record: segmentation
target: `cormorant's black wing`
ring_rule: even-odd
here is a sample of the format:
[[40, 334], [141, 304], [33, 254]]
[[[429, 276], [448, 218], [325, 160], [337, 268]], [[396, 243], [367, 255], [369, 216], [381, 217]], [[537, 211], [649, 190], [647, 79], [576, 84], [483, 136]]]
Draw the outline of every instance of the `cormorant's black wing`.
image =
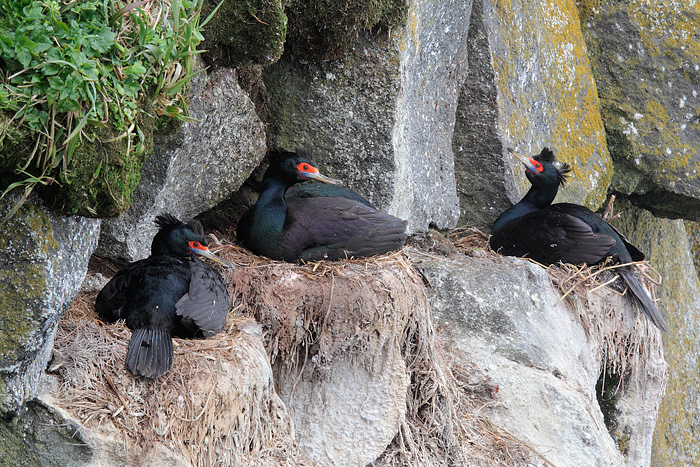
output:
[[553, 264], [559, 262], [577, 264], [582, 263], [593, 264], [601, 260], [615, 243], [614, 239], [608, 235], [594, 233], [589, 225], [574, 216], [545, 208], [525, 215], [509, 222], [492, 235], [490, 242], [492, 249], [504, 255], [524, 257], [528, 257], [543, 264]]
[[406, 228], [407, 222], [386, 213], [375, 210], [360, 202], [345, 198], [323, 198], [288, 199], [287, 216], [285, 222], [284, 249], [295, 253], [296, 257], [287, 259], [319, 260], [323, 259], [334, 260], [349, 257], [366, 257], [385, 253], [399, 249], [404, 245], [407, 237]]
[[569, 203], [558, 203], [550, 206], [549, 209], [569, 214], [582, 220], [589, 225], [594, 233], [606, 234], [617, 240], [616, 235], [622, 241], [614, 247], [610, 254], [617, 254], [623, 262], [640, 261], [645, 260], [645, 254], [627, 240], [628, 239], [613, 226], [597, 214], [585, 207], [580, 205]]
[[625, 236], [616, 228], [613, 225], [608, 223], [608, 224], [613, 231], [617, 233], [630, 255], [633, 261], [643, 261], [646, 257], [646, 255], [638, 249], [635, 245], [631, 244]]
[[210, 266], [197, 259], [193, 259], [190, 263], [191, 274], [189, 290], [176, 304], [176, 314], [182, 317], [183, 325], [192, 330], [193, 335], [210, 336], [215, 334], [223, 328], [228, 311], [228, 294], [226, 286], [220, 274]]
[[101, 319], [106, 322], [113, 322], [126, 317], [121, 315], [122, 308], [129, 296], [128, 290], [135, 276], [135, 271], [141, 261], [137, 261], [126, 266], [117, 273], [103, 288], [99, 293], [96, 299], [95, 308], [96, 312]]
[[336, 198], [346, 198], [357, 202], [376, 210], [376, 208], [370, 201], [353, 191], [342, 186], [334, 185], [323, 183], [306, 183], [308, 184], [299, 185], [289, 188], [284, 195], [287, 202], [291, 199], [296, 198], [317, 198], [321, 197]]
[[172, 340], [169, 332], [160, 328], [138, 328], [133, 331], [128, 347], [126, 358], [126, 366], [134, 375], [152, 378], [162, 376], [170, 370], [173, 362], [174, 356]]

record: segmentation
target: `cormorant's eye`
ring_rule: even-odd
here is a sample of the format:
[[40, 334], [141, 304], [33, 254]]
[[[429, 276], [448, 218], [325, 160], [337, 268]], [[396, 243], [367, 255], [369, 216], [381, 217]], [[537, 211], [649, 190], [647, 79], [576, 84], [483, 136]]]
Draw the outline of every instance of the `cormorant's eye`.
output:
[[190, 241], [190, 245], [195, 248], [202, 248], [202, 247], [200, 243], [196, 241], [192, 241], [191, 243]]
[[303, 164], [302, 167], [301, 167], [303, 171], [308, 171], [309, 169], [309, 168], [308, 164]]

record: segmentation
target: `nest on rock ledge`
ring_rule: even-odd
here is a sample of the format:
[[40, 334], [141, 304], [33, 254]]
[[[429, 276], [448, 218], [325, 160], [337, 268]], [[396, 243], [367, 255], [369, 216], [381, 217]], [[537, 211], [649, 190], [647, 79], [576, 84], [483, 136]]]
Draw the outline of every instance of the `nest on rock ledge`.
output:
[[55, 343], [56, 356], [50, 370], [58, 375], [59, 385], [53, 396], [58, 405], [76, 417], [85, 427], [111, 437], [116, 459], [144, 462], [151, 453], [168, 451], [170, 458], [194, 465], [313, 465], [296, 445], [288, 411], [277, 394], [284, 382], [306, 377], [322, 380], [329, 377], [329, 369], [335, 359], [350, 356], [368, 368], [382, 368], [371, 349], [392, 344], [399, 348], [408, 373], [405, 416], [396, 436], [374, 465], [442, 465], [469, 461], [470, 465], [526, 465], [532, 456], [528, 448], [481, 417], [478, 411], [497, 397], [498, 388], [475, 367], [458, 367], [445, 340], [436, 337], [422, 279], [401, 251], [370, 259], [294, 264], [273, 261], [253, 255], [236, 245], [213, 246], [215, 254], [236, 264], [236, 269], [222, 271], [231, 296], [230, 311], [224, 330], [214, 336], [199, 340], [174, 339], [175, 356], [172, 371], [155, 380], [133, 377], [123, 364], [131, 333], [122, 322], [104, 324], [94, 314], [95, 291], [81, 293], [59, 323]]
[[[100, 434], [114, 454], [106, 463], [141, 463], [169, 461], [194, 465], [313, 465], [292, 443], [290, 420], [285, 407], [274, 391], [270, 369], [260, 337], [259, 326], [251, 319], [231, 312], [222, 331], [207, 339], [173, 339], [175, 356], [172, 370], [158, 379], [136, 378], [125, 368], [124, 361], [131, 332], [122, 321], [112, 324], [101, 323], [94, 311], [95, 292], [81, 292], [59, 323], [55, 340], [54, 357], [48, 370], [58, 375], [60, 383], [52, 396], [56, 403], [77, 418], [83, 426]], [[289, 464], [281, 463], [277, 459], [289, 459]]]
[[[652, 355], [663, 355], [661, 335], [638, 307], [634, 298], [616, 272], [618, 268], [625, 266], [633, 266], [652, 300], [656, 301], [655, 289], [661, 282], [661, 276], [646, 260], [624, 264], [613, 264], [611, 260], [595, 265], [577, 265], [562, 263], [546, 266], [528, 258], [523, 258], [547, 270], [551, 283], [562, 291], [562, 296], [558, 301], [568, 301], [575, 316], [588, 336], [602, 343], [599, 350], [601, 359], [605, 364], [605, 373], [623, 376], [640, 371], [647, 371], [644, 367], [645, 362], [653, 361]], [[463, 226], [452, 230], [448, 237], [460, 253], [473, 257], [496, 257], [501, 256], [490, 248], [488, 235], [473, 227]], [[629, 309], [624, 300], [634, 304], [632, 308], [637, 308], [637, 313], [620, 313], [623, 308]], [[605, 306], [601, 307], [590, 306], [593, 301], [603, 300]], [[589, 310], [603, 309], [603, 313], [594, 313]], [[623, 384], [624, 378], [619, 378], [619, 384]]]

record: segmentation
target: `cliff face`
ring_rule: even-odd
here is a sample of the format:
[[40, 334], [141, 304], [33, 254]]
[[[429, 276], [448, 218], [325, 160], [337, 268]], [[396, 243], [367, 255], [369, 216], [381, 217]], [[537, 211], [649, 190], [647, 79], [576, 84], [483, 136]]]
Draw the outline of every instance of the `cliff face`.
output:
[[[220, 451], [193, 451], [190, 444], [206, 439], [205, 428], [183, 445], [150, 443], [148, 453], [170, 464], [208, 462], [224, 451], [228, 463], [252, 454], [263, 465], [282, 465], [285, 451], [295, 466], [315, 461], [325, 465], [441, 465], [469, 460], [477, 465], [543, 463], [542, 456], [556, 465], [574, 465], [573, 458], [608, 465], [695, 464], [700, 456], [686, 435], [700, 428], [695, 416], [697, 363], [694, 354], [700, 309], [691, 224], [658, 216], [700, 219], [697, 173], [698, 133], [698, 5], [554, 1], [544, 2], [357, 2], [357, 10], [348, 11], [344, 2], [252, 2], [244, 12], [227, 5], [227, 20], [215, 21], [206, 63], [225, 66], [204, 70], [191, 86], [192, 121], [157, 141], [143, 169], [132, 207], [118, 219], [103, 223], [99, 254], [121, 261], [147, 256], [155, 215], [164, 210], [188, 218], [220, 204], [203, 218], [236, 221], [227, 208], [243, 209], [261, 176], [258, 167], [267, 147], [314, 147], [320, 167], [389, 212], [408, 220], [413, 233], [465, 225], [487, 230], [500, 212], [520, 197], [527, 184], [521, 168], [505, 151], [508, 146], [530, 155], [547, 145], [574, 168], [573, 177], [557, 198], [598, 208], [610, 192], [618, 193], [619, 228], [646, 253], [663, 280], [656, 290], [660, 309], [673, 330], [662, 339], [670, 366], [668, 382], [659, 336], [624, 298], [603, 289], [559, 302], [560, 293], [540, 267], [515, 259], [437, 255], [433, 252], [408, 254], [430, 287], [426, 290], [407, 264], [379, 264], [378, 270], [328, 269], [329, 278], [295, 265], [246, 269], [254, 259], [235, 256], [239, 269], [231, 280], [235, 313], [252, 316], [264, 327], [249, 335], [232, 325], [227, 376], [246, 379], [236, 386], [240, 404], [226, 408], [226, 422], [210, 419]], [[120, 416], [146, 417], [158, 433], [171, 435], [167, 422], [137, 408], [144, 401], [114, 400], [98, 412], [118, 431], [106, 434], [47, 396], [40, 389], [58, 321], [77, 293], [90, 255], [96, 247], [100, 221], [54, 215], [32, 197], [3, 230], [0, 350], [0, 450], [37, 460], [76, 430], [81, 441], [61, 455], [85, 464], [98, 464], [115, 446], [128, 452], [129, 442], [118, 437]], [[205, 386], [195, 404], [169, 407], [172, 416], [195, 420], [210, 414]], [[164, 390], [164, 385], [145, 386], [116, 365], [113, 397], [130, 387]], [[534, 446], [547, 446], [536, 455], [516, 440], [510, 452], [506, 434]], [[278, 336], [285, 339], [295, 365], [281, 358]], [[251, 412], [270, 427], [269, 431], [250, 430]], [[217, 378], [211, 397], [227, 398], [225, 384]], [[345, 284], [343, 301], [335, 294], [336, 280]], [[227, 439], [234, 426], [246, 435]], [[56, 425], [50, 437], [37, 427]], [[10, 210], [12, 201], [2, 200], [1, 214]], [[612, 344], [631, 344], [631, 354]], [[201, 362], [219, 361], [215, 351]], [[232, 31], [251, 38], [244, 45]], [[500, 445], [486, 431], [499, 434]]]
[[[278, 263], [255, 257], [235, 246], [219, 248], [217, 254], [239, 266], [226, 274], [235, 308], [248, 316], [232, 312], [222, 333], [206, 340], [175, 340], [176, 356], [172, 370], [159, 380], [136, 379], [123, 368], [123, 358], [130, 335], [122, 323], [98, 325], [92, 307], [96, 290], [83, 292], [58, 327], [54, 355], [41, 393], [15, 423], [37, 439], [31, 453], [36, 459], [46, 454], [46, 444], [72, 435], [76, 440], [52, 456], [58, 465], [72, 459], [83, 465], [150, 463], [160, 465], [207, 465], [215, 461], [227, 465], [331, 465], [335, 466], [396, 465], [563, 465], [649, 465], [653, 428], [668, 376], [658, 331], [640, 314], [629, 298], [607, 288], [586, 291], [597, 284], [588, 282], [564, 301], [560, 292], [578, 281], [523, 260], [500, 257], [481, 248], [446, 255], [416, 247], [369, 261], [299, 265]], [[9, 435], [8, 452], [24, 452]], [[43, 433], [35, 428], [39, 422], [47, 425]]]

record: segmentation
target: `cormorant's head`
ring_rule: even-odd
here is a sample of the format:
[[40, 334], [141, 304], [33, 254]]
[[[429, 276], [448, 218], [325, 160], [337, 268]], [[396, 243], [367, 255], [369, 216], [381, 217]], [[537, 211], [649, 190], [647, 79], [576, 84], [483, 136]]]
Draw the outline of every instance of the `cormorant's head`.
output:
[[305, 148], [293, 152], [278, 150], [271, 152], [270, 165], [268, 172], [272, 171], [278, 176], [280, 176], [287, 186], [308, 180], [313, 180], [331, 184], [340, 184], [339, 180], [333, 179], [321, 174], [315, 164], [311, 149]]
[[168, 254], [182, 258], [191, 257], [196, 254], [210, 259], [227, 267], [233, 267], [231, 263], [218, 257], [209, 251], [203, 228], [200, 222], [196, 220], [192, 220], [186, 224], [176, 218], [170, 214], [166, 213], [156, 217], [156, 224], [160, 229], [152, 241], [151, 256]]
[[517, 154], [510, 148], [507, 150], [522, 162], [526, 170], [525, 172], [526, 176], [533, 186], [544, 185], [549, 185], [558, 186], [565, 183], [571, 168], [568, 164], [564, 163], [559, 166], [554, 154], [549, 148], [545, 147], [540, 154], [534, 156], [527, 159]]

